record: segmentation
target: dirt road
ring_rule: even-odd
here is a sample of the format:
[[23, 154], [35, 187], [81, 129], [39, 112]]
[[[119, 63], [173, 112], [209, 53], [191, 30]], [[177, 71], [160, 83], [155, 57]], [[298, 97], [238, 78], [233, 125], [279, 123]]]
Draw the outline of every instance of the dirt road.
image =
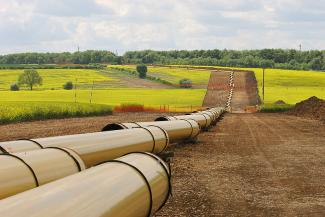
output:
[[249, 71], [245, 72], [240, 71], [236, 72], [235, 71], [234, 82], [234, 93], [231, 105], [232, 109], [232, 112], [244, 112], [248, 105], [249, 106], [255, 106], [260, 104], [257, 89], [257, 84], [254, 72]]
[[317, 121], [301, 119], [296, 117], [278, 114], [229, 114], [210, 132], [200, 135], [198, 143], [193, 145], [174, 146], [170, 149], [175, 152], [175, 157], [171, 165], [173, 173], [173, 196], [157, 216], [269, 216], [325, 216], [325, 126]]

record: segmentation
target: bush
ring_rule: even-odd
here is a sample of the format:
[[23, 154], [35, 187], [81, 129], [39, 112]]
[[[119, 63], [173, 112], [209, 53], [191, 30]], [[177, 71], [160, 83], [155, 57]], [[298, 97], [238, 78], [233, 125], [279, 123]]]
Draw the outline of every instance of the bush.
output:
[[192, 81], [189, 79], [181, 79], [179, 82], [180, 87], [183, 88], [191, 88], [192, 86]]
[[70, 80], [69, 82], [66, 82], [63, 86], [64, 89], [67, 90], [72, 90], [73, 88], [73, 84]]
[[19, 87], [18, 84], [15, 83], [11, 85], [10, 88], [11, 91], [19, 91]]
[[143, 79], [146, 78], [147, 72], [147, 66], [142, 64], [143, 65], [137, 65], [136, 69], [139, 75], [139, 77]]

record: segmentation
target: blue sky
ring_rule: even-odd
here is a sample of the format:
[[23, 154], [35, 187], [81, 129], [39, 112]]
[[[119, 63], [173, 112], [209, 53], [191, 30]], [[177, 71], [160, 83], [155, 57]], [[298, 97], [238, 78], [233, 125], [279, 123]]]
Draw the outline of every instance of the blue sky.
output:
[[94, 49], [102, 49], [116, 51], [121, 54], [127, 50], [155, 49], [159, 50], [182, 49], [249, 49], [272, 48], [297, 48], [301, 43], [304, 50], [315, 49], [325, 49], [325, 0], [319, 0], [177, 0], [163, 0], [159, 1], [147, 0], [0, 0], [0, 54], [35, 51], [39, 52], [54, 51], [75, 51], [79, 45], [81, 50]]

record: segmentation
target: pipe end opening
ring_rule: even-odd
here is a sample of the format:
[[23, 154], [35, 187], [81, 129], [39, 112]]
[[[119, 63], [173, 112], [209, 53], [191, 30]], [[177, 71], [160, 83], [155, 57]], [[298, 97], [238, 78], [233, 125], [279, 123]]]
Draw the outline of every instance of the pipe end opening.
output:
[[105, 131], [109, 131], [122, 130], [126, 128], [121, 125], [122, 124], [115, 123], [111, 124], [109, 124], [105, 126], [102, 130], [103, 132]]

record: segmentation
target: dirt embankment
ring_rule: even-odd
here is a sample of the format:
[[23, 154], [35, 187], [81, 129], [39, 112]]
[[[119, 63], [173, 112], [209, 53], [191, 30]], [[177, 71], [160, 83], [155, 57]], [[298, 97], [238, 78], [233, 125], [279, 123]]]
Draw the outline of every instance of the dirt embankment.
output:
[[325, 100], [320, 99], [314, 96], [297, 104], [296, 104], [294, 108], [288, 113], [294, 115], [301, 117], [309, 118], [323, 121], [325, 124]]
[[229, 78], [230, 72], [226, 71], [212, 71], [208, 85], [207, 92], [204, 99], [203, 104], [203, 106], [211, 107], [216, 106], [225, 106], [230, 88], [229, 85]]

